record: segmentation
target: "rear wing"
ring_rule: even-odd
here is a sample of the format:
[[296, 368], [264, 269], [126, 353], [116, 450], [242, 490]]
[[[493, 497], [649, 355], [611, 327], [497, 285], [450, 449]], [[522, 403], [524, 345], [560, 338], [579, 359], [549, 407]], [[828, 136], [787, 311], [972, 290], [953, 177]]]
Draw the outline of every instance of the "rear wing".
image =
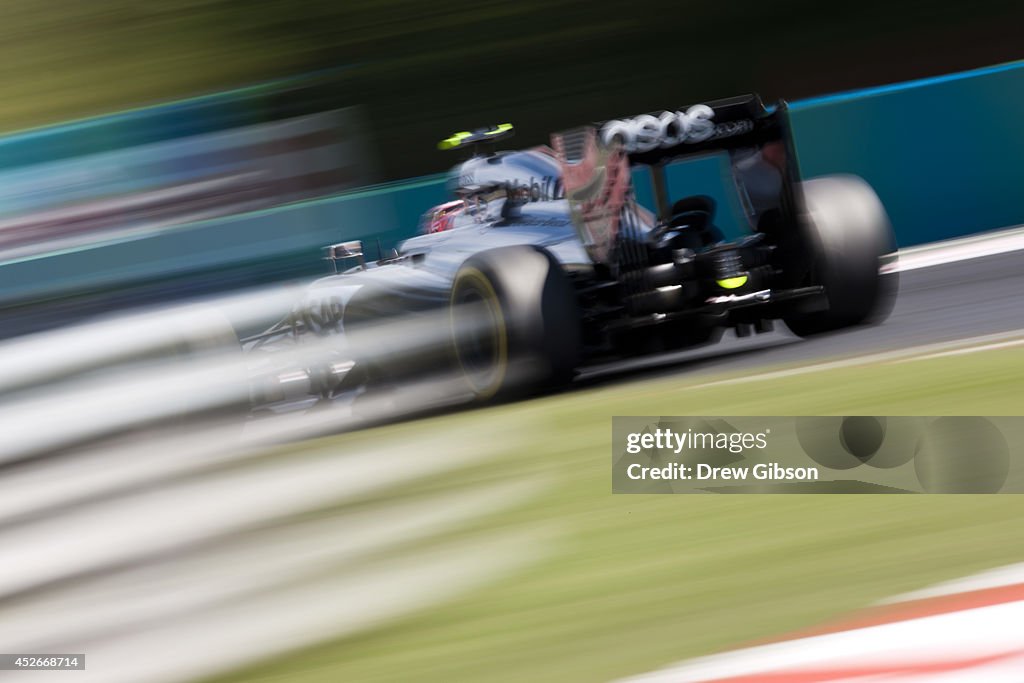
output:
[[[665, 166], [688, 157], [721, 152], [728, 153], [735, 187], [752, 228], [764, 226], [766, 220], [777, 221], [779, 216], [793, 216], [799, 173], [785, 101], [768, 110], [758, 95], [744, 95], [681, 108], [607, 121], [552, 135], [552, 147], [561, 167], [566, 195], [575, 228], [593, 261], [606, 265], [623, 258], [623, 241], [639, 243], [650, 228], [671, 223], [675, 205], [667, 190]], [[628, 168], [637, 165], [649, 166], [656, 214], [652, 215], [636, 203]]]

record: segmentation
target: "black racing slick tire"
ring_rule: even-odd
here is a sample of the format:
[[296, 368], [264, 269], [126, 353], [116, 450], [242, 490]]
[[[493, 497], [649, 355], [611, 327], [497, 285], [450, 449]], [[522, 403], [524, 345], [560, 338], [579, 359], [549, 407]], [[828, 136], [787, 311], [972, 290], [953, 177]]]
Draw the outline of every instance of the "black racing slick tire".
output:
[[799, 226], [807, 267], [800, 285], [823, 285], [828, 309], [809, 313], [791, 314], [783, 319], [791, 331], [800, 336], [809, 336], [855, 325], [880, 323], [890, 314], [898, 285], [898, 273], [885, 260], [896, 251], [895, 235], [884, 207], [870, 185], [857, 176], [839, 175], [812, 179], [802, 183], [803, 208]]
[[581, 317], [573, 285], [557, 261], [545, 250], [528, 246], [512, 246], [489, 250], [473, 256], [462, 265], [454, 280], [450, 302], [453, 347], [456, 364], [474, 397], [480, 401], [501, 400], [554, 388], [569, 381], [580, 361], [582, 344]]

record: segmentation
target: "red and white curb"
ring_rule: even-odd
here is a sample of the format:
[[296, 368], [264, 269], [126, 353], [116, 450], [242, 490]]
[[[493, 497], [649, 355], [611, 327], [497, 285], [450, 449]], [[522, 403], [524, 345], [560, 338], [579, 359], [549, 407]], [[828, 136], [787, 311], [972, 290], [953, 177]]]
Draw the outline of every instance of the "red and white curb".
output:
[[795, 634], [781, 641], [687, 661], [662, 670], [625, 679], [618, 683], [953, 683], [1024, 683], [1024, 563], [996, 570], [899, 597], [863, 611], [842, 622], [815, 631]]

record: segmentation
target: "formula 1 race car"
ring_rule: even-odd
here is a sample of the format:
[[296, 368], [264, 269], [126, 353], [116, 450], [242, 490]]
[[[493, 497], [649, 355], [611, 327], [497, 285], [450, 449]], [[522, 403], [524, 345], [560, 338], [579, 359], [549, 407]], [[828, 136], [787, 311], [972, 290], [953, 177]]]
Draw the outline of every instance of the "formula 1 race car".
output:
[[[490, 145], [511, 135], [511, 125], [455, 134], [439, 146], [473, 152], [450, 176], [454, 199], [426, 212], [419, 236], [406, 240], [390, 257], [366, 263], [360, 242], [339, 243], [325, 249], [337, 272], [312, 284], [290, 317], [248, 342], [249, 350], [267, 349], [285, 337], [293, 339], [338, 339], [338, 358], [306, 372], [305, 392], [327, 398], [371, 383], [444, 367], [459, 375], [472, 398], [483, 400], [520, 395], [566, 383], [584, 366], [614, 359], [679, 349], [714, 341], [728, 327], [741, 336], [769, 330], [780, 319], [797, 335], [807, 336], [884, 319], [895, 290], [895, 271], [879, 268], [884, 258], [895, 253], [894, 235], [882, 203], [865, 181], [850, 175], [801, 180], [784, 101], [767, 110], [759, 97], [751, 95], [609, 121], [553, 135], [550, 145], [519, 151], [492, 151]], [[716, 201], [704, 195], [669, 197], [666, 165], [685, 158], [710, 155], [727, 157], [735, 191], [749, 228], [742, 237], [726, 240], [716, 223]], [[387, 350], [396, 334], [368, 336], [378, 323], [431, 315], [430, 333], [444, 338], [432, 355]], [[632, 178], [637, 166], [648, 168], [654, 211], [637, 204]], [[355, 264], [339, 273], [337, 264], [350, 260]], [[280, 399], [268, 390], [263, 401]]]

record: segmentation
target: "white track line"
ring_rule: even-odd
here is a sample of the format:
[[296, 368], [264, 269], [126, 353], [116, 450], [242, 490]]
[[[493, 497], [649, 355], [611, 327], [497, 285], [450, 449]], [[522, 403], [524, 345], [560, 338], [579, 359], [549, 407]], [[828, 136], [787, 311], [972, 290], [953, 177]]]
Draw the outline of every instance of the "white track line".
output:
[[937, 584], [925, 589], [903, 594], [884, 600], [879, 604], [890, 604], [918, 600], [1015, 585], [1024, 583], [1024, 562], [1007, 566], [985, 571], [974, 575]]
[[1013, 228], [966, 237], [932, 243], [900, 250], [898, 262], [893, 269], [900, 272], [924, 268], [1016, 251], [1024, 250], [1024, 225]]
[[978, 345], [921, 355], [906, 359], [904, 360], [913, 361], [924, 360], [942, 357], [961, 355], [1017, 346], [1024, 344], [1024, 338], [1007, 341]]
[[1024, 328], [1006, 332], [910, 347], [905, 349], [874, 353], [808, 365], [725, 379], [694, 385], [694, 389], [704, 388], [783, 378], [822, 371], [885, 362], [900, 362], [928, 358], [955, 353], [963, 353], [1024, 344]]

